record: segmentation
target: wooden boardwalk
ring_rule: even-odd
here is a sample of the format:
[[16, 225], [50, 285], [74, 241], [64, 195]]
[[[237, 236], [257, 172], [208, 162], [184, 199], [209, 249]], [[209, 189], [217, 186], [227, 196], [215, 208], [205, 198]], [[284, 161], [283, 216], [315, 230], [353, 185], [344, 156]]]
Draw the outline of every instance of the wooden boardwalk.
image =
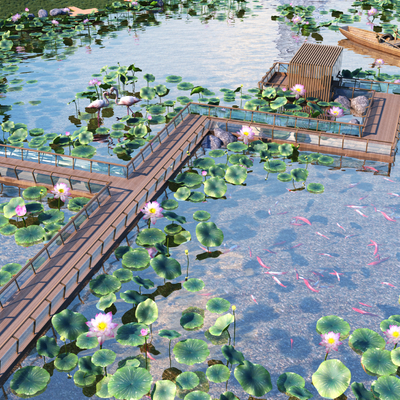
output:
[[[110, 188], [110, 196], [70, 238], [61, 246], [52, 258], [43, 265], [4, 306], [0, 312], [0, 384], [7, 378], [13, 365], [21, 358], [29, 345], [50, 321], [51, 316], [63, 308], [68, 298], [89, 275], [100, 266], [100, 262], [108, 257], [122, 238], [132, 226], [145, 202], [157, 197], [169, 178], [191, 157], [184, 152], [191, 142], [191, 153], [208, 131], [204, 127], [207, 122], [207, 117], [189, 114], [185, 118], [160, 146], [154, 150], [135, 171], [130, 179], [112, 177]], [[74, 176], [104, 181], [104, 175], [80, 171], [74, 171]], [[60, 167], [48, 167], [60, 173], [70, 174], [71, 170]], [[7, 159], [7, 164], [21, 165], [21, 161]], [[23, 162], [24, 167], [33, 168], [35, 163]]]

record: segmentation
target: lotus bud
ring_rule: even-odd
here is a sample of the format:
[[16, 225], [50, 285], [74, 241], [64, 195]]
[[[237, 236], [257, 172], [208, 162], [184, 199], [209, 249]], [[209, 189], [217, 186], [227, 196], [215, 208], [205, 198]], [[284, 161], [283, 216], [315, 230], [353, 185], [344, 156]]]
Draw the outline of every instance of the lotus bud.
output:
[[234, 304], [232, 307], [233, 312], [234, 311], [236, 310], [236, 306]]
[[61, 341], [65, 342], [66, 340], [67, 339], [63, 336], [60, 337]]
[[185, 254], [188, 255], [189, 254], [188, 250], [185, 250]]

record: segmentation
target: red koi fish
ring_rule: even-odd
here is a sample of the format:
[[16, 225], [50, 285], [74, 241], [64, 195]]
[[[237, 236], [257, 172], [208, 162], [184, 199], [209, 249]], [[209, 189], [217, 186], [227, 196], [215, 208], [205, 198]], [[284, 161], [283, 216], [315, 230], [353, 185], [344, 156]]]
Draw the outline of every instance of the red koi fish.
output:
[[366, 206], [362, 206], [352, 205], [346, 205], [346, 207], [357, 209], [360, 208], [366, 208]]
[[355, 211], [362, 216], [366, 218], [368, 218], [368, 216], [367, 216], [360, 211], [361, 210], [356, 209]]
[[377, 261], [372, 262], [366, 265], [377, 265], [383, 262], [388, 260], [390, 257], [386, 257], [388, 258], [381, 259]]
[[303, 226], [303, 224], [297, 223], [290, 223], [291, 225], [298, 226]]
[[362, 200], [368, 197], [368, 195], [365, 196], [360, 198], [359, 197], [359, 201], [363, 201]]
[[155, 358], [151, 356], [149, 352], [147, 350], [147, 355], [151, 360], [155, 360]]
[[340, 277], [338, 272], [334, 270], [333, 270], [336, 275], [339, 282], [340, 282]]
[[257, 260], [262, 267], [268, 269], [270, 269], [270, 267], [266, 266], [262, 261], [260, 258], [260, 257], [257, 256]]
[[291, 345], [291, 349], [293, 349], [293, 339], [290, 339]]
[[325, 276], [321, 273], [315, 271], [311, 271], [312, 273], [313, 274], [317, 276], [323, 277]]
[[396, 182], [392, 180], [384, 177], [383, 179], [391, 182]]
[[364, 170], [365, 169], [368, 169], [374, 171], [374, 172], [378, 172], [378, 170], [373, 167], [369, 166], [367, 166], [363, 165]]
[[332, 255], [325, 253], [317, 253], [320, 255], [331, 257], [334, 257]]
[[302, 243], [300, 243], [296, 245], [291, 247], [292, 248], [290, 249], [295, 248], [302, 246]]
[[286, 271], [282, 272], [269, 271], [265, 271], [264, 273], [272, 275], [285, 275], [289, 272]]
[[205, 247], [201, 246], [199, 246], [200, 248], [206, 252], [211, 253], [211, 251], [207, 250]]
[[387, 282], [381, 282], [382, 284], [387, 285], [391, 287], [397, 288], [392, 284]]
[[307, 219], [306, 218], [297, 216], [298, 217], [294, 217], [294, 219], [303, 221], [304, 222], [311, 226], [311, 222]]
[[353, 310], [361, 314], [366, 315], [374, 316], [378, 317], [378, 315], [374, 314], [371, 313], [363, 310], [361, 310], [357, 308], [352, 307]]
[[252, 300], [258, 305], [258, 303], [254, 297], [255, 296], [251, 295]]
[[252, 254], [250, 246], [249, 248], [248, 246], [249, 250], [249, 256], [252, 257]]
[[272, 245], [275, 246], [277, 246], [282, 245], [287, 242], [285, 241], [281, 241], [283, 242], [279, 242]]
[[270, 216], [271, 214], [271, 210], [269, 208], [268, 213]]
[[310, 290], [314, 292], [319, 293], [319, 291], [313, 288], [309, 283], [307, 279], [305, 279], [303, 280], [305, 284]]
[[380, 211], [383, 216], [389, 221], [395, 222], [395, 219], [393, 219], [387, 215], [387, 214], [382, 211]]
[[375, 255], [378, 251], [378, 245], [375, 241], [369, 240], [372, 242], [366, 246], [368, 247], [369, 246], [375, 246], [375, 249], [373, 255]]
[[345, 227], [344, 229], [341, 225], [340, 226], [337, 222], [337, 226], [343, 230], [345, 231]]
[[323, 237], [329, 240], [329, 238], [322, 234], [323, 233], [317, 232], [315, 233], [318, 234], [318, 235]]
[[271, 277], [281, 286], [286, 288], [288, 286], [283, 285], [280, 281], [279, 279], [274, 276]]
[[299, 275], [297, 270], [295, 268], [294, 270], [296, 274], [296, 279], [299, 280]]
[[360, 302], [358, 303], [360, 304], [367, 307], [371, 307], [373, 306]]
[[400, 197], [400, 195], [396, 193], [387, 193], [390, 195], [397, 196], [395, 197]]
[[262, 250], [268, 251], [268, 252], [273, 254], [277, 254], [277, 253], [272, 251], [268, 249], [264, 249]]

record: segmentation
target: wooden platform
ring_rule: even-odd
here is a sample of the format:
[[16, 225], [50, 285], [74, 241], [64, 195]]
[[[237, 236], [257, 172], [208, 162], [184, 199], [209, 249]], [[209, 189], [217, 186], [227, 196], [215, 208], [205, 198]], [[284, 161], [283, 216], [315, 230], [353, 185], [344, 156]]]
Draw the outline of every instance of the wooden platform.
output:
[[[189, 114], [157, 149], [147, 157], [134, 173], [132, 179], [112, 178], [110, 189], [111, 195], [69, 239], [60, 247], [52, 258], [37, 271], [3, 307], [0, 312], [0, 384], [6, 380], [12, 368], [31, 343], [49, 322], [51, 317], [62, 309], [68, 298], [93, 270], [100, 267], [99, 262], [110, 254], [137, 218], [144, 203], [156, 197], [171, 175], [181, 167], [191, 156], [185, 153], [188, 148], [192, 152], [206, 133], [205, 125], [207, 117]], [[96, 179], [105, 176], [82, 171], [74, 171], [81, 177]], [[58, 173], [71, 173], [70, 169], [59, 167], [55, 167]], [[21, 164], [20, 160], [7, 159], [7, 163]], [[24, 166], [31, 169], [33, 162], [22, 162]], [[3, 289], [7, 289], [7, 285]]]

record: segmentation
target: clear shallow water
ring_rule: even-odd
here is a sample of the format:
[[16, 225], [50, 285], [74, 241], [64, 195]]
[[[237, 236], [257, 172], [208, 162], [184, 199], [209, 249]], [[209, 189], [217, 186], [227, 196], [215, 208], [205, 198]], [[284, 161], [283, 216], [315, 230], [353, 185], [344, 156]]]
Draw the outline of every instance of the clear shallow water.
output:
[[[176, 212], [187, 217], [188, 222], [184, 227], [192, 233], [192, 241], [170, 254], [181, 263], [183, 271], [186, 265], [185, 248], [189, 250], [191, 259], [190, 276], [203, 279], [205, 283], [204, 296], [182, 290], [173, 292], [168, 298], [156, 297], [160, 316], [153, 328], [155, 333], [162, 329], [175, 329], [183, 334], [181, 339], [190, 338], [204, 339], [203, 332], [214, 323], [217, 316], [206, 311], [205, 325], [200, 332], [186, 332], [178, 325], [181, 312], [189, 306], [204, 307], [210, 297], [224, 297], [237, 307], [237, 347], [250, 361], [261, 364], [271, 372], [274, 389], [262, 398], [286, 398], [276, 390], [276, 379], [282, 373], [288, 371], [299, 373], [306, 379], [306, 387], [319, 399], [310, 382], [313, 374], [325, 355], [314, 327], [321, 316], [335, 314], [349, 322], [352, 329], [367, 327], [379, 332], [379, 322], [393, 314], [398, 314], [398, 272], [400, 262], [398, 218], [395, 222], [387, 221], [374, 207], [394, 217], [400, 217], [399, 199], [387, 193], [400, 193], [400, 172], [396, 166], [392, 167], [391, 182], [370, 172], [355, 171], [360, 160], [346, 160], [341, 170], [310, 165], [308, 182], [323, 183], [326, 193], [316, 195], [303, 191], [291, 193], [286, 190], [292, 185], [279, 182], [272, 173], [265, 182], [266, 172], [256, 163], [244, 186], [228, 186], [227, 200], [210, 200], [200, 204], [181, 202]], [[275, 5], [263, 3], [269, 9], [257, 10], [258, 15], [232, 25], [218, 21], [210, 21], [207, 28], [197, 20], [165, 20], [159, 27], [151, 27], [139, 33], [139, 41], [125, 32], [118, 32], [118, 38], [104, 40], [104, 50], [94, 46], [90, 55], [82, 48], [66, 60], [60, 62], [37, 59], [25, 66], [27, 71], [40, 82], [31, 91], [32, 99], [42, 99], [42, 106], [14, 108], [11, 120], [57, 132], [76, 129], [67, 122], [75, 107], [64, 104], [85, 88], [92, 73], [96, 73], [104, 65], [115, 65], [117, 53], [121, 65], [134, 64], [157, 77], [154, 84], [164, 83], [166, 75], [175, 74], [196, 85], [203, 85], [214, 91], [224, 87], [235, 89], [241, 83], [247, 89], [253, 87], [275, 60], [289, 61], [302, 42], [297, 42], [289, 28], [270, 20]], [[216, 259], [195, 261], [195, 255], [202, 252], [195, 236], [196, 223], [190, 216], [199, 209], [210, 211], [212, 220], [224, 232], [226, 248], [237, 245], [237, 249]], [[82, 399], [85, 395], [65, 375], [55, 372], [46, 392], [36, 398]], [[372, 380], [361, 368], [358, 358], [345, 342], [332, 357], [340, 359], [352, 372], [352, 380], [369, 384]], [[153, 344], [160, 353], [152, 363], [152, 373], [155, 380], [161, 379], [162, 371], [168, 367], [168, 342], [155, 334]], [[95, 306], [97, 299], [85, 289], [83, 294], [84, 306], [76, 299], [69, 308], [83, 313], [90, 320], [98, 311]], [[345, 51], [343, 68], [369, 67], [374, 59]], [[118, 354], [117, 360], [139, 353], [137, 347], [127, 350], [114, 341], [107, 341], [104, 347], [112, 349]], [[279, 278], [286, 288], [277, 285], [257, 262], [257, 255], [274, 271], [289, 271]], [[339, 33], [322, 29], [325, 44], [335, 44], [343, 38]], [[386, 261], [374, 266], [367, 265], [375, 260], [370, 240], [378, 242], [381, 259], [391, 257]], [[120, 300], [115, 304], [118, 311], [114, 318], [119, 323], [130, 307]], [[138, 275], [162, 286], [162, 280], [149, 268]], [[297, 281], [294, 268], [315, 286], [319, 293], [311, 292], [301, 280]], [[308, 218], [313, 225], [295, 226], [290, 223], [295, 215]], [[242, 399], [248, 398], [233, 378], [228, 387]], [[224, 384], [211, 384], [210, 393], [214, 398], [224, 391]], [[34, 352], [22, 364], [43, 365]], [[218, 346], [209, 345], [211, 358], [222, 359]], [[112, 256], [106, 268], [109, 273], [121, 266]], [[351, 307], [361, 308], [380, 316], [375, 317], [358, 314]], [[363, 217], [345, 205], [367, 206], [359, 210], [368, 217]], [[206, 370], [206, 364], [185, 367], [181, 370]], [[9, 93], [5, 104], [10, 104], [22, 94]], [[122, 284], [122, 290], [137, 289], [137, 285], [132, 282]], [[396, 67], [386, 67], [382, 72], [399, 73]], [[344, 10], [351, 4], [339, 2], [334, 6]], [[124, 108], [115, 110], [115, 115], [124, 116]], [[163, 228], [167, 221], [158, 221], [156, 227]], [[332, 270], [343, 273], [338, 281]], [[331, 5], [313, 2], [326, 9]], [[369, 304], [371, 308], [362, 307], [358, 302]], [[381, 282], [389, 282], [397, 287], [393, 288]], [[91, 350], [80, 353], [90, 356]], [[329, 239], [319, 236], [316, 232], [326, 235]], [[352, 398], [349, 390], [345, 393]]]

